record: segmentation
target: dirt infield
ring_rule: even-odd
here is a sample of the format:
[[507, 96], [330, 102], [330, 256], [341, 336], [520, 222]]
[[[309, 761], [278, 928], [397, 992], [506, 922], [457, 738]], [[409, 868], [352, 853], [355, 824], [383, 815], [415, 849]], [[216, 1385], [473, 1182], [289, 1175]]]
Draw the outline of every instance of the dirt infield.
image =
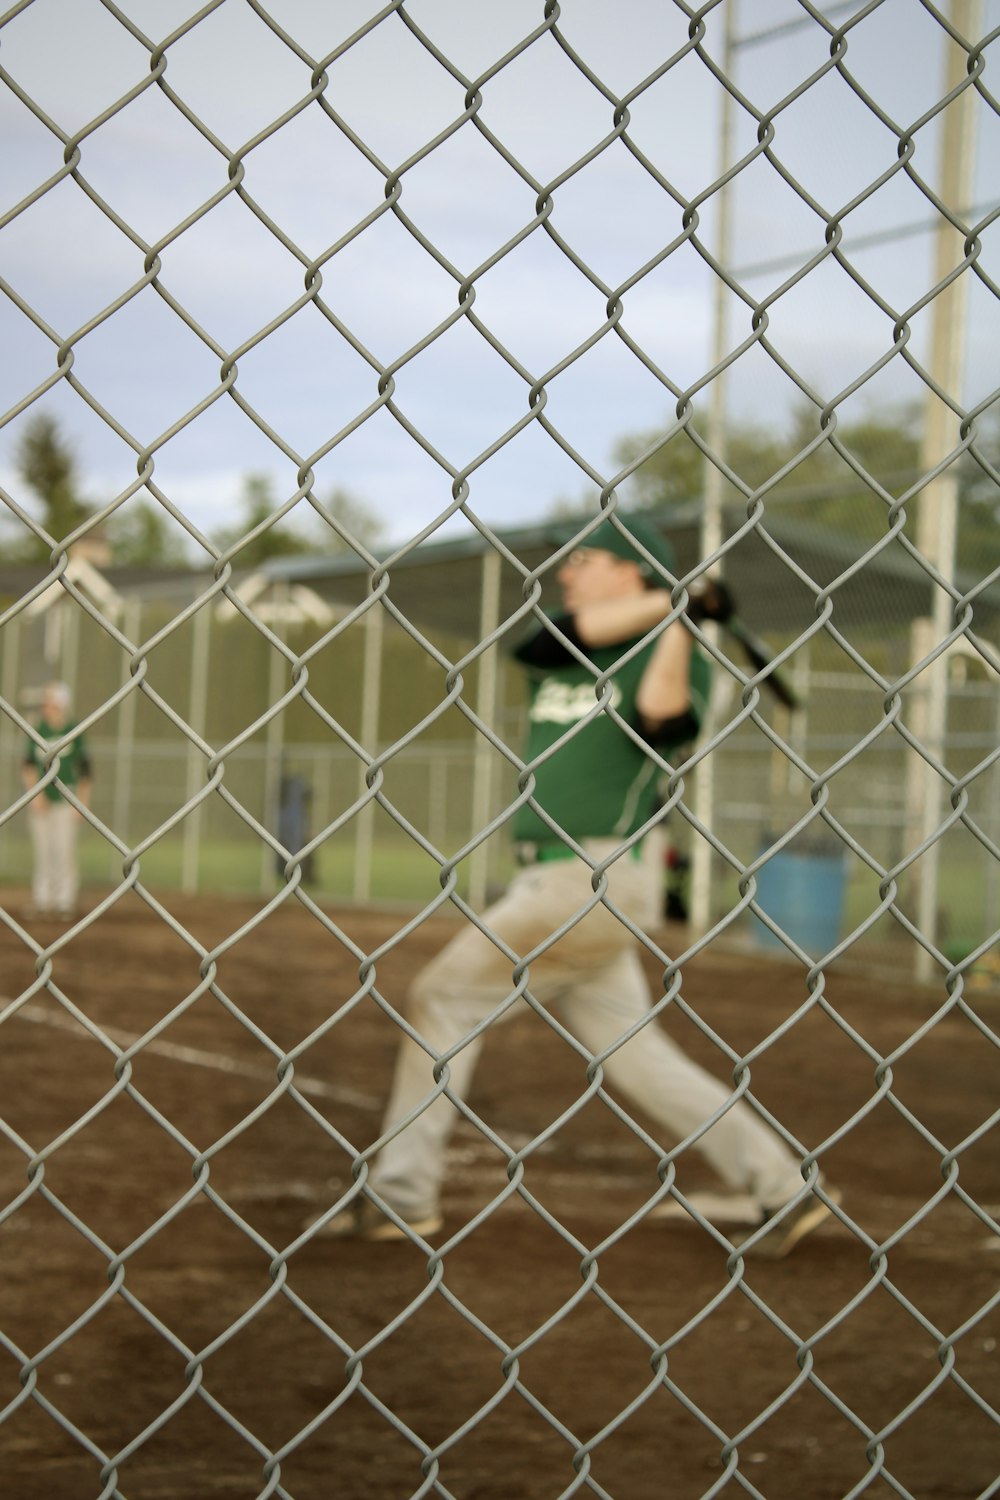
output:
[[[336, 912], [347, 945], [299, 907], [283, 907], [241, 938], [256, 905], [165, 897], [171, 915], [215, 960], [203, 979], [203, 955], [131, 895], [51, 954], [38, 983], [34, 955], [9, 927], [0, 928], [0, 995], [30, 997], [0, 1028], [0, 1204], [19, 1203], [3, 1223], [0, 1345], [0, 1492], [14, 1500], [207, 1500], [280, 1494], [299, 1500], [403, 1500], [428, 1493], [468, 1500], [548, 1500], [574, 1493], [638, 1500], [748, 1494], [774, 1500], [838, 1500], [851, 1494], [967, 1499], [1000, 1492], [1000, 1379], [999, 1240], [954, 1189], [899, 1239], [896, 1234], [943, 1186], [942, 1153], [959, 1150], [960, 1189], [995, 1215], [1000, 1201], [998, 1133], [975, 1139], [1000, 1098], [1000, 1048], [968, 1017], [952, 1011], [876, 1076], [879, 1063], [914, 1037], [946, 995], [832, 974], [825, 997], [845, 1026], [814, 1005], [752, 1065], [753, 1093], [812, 1149], [864, 1114], [823, 1156], [860, 1234], [838, 1224], [820, 1231], [786, 1261], [727, 1271], [727, 1247], [688, 1217], [648, 1217], [605, 1248], [605, 1241], [658, 1190], [657, 1153], [594, 1099], [524, 1159], [524, 1184], [555, 1225], [515, 1195], [466, 1237], [461, 1229], [507, 1186], [506, 1159], [467, 1123], [454, 1136], [440, 1261], [409, 1245], [367, 1247], [301, 1238], [303, 1223], [351, 1183], [350, 1152], [376, 1138], [396, 1026], [369, 994], [324, 1033], [323, 1024], [358, 991], [359, 954], [375, 953], [378, 994], [399, 1006], [410, 974], [453, 928], [437, 918], [378, 956], [404, 919], [366, 912]], [[522, 1152], [584, 1089], [581, 1063], [544, 1022], [526, 1012], [488, 1039], [471, 1104], [510, 1146]], [[683, 1000], [740, 1055], [756, 1047], [809, 999], [802, 970], [771, 959], [708, 954], [684, 972]], [[663, 1023], [681, 1044], [718, 1073], [732, 1064], [676, 1007]], [[75, 1027], [54, 990], [123, 1049], [145, 1037], [116, 1082], [114, 1053]], [[273, 1093], [276, 1058], [313, 1038], [295, 1068], [305, 1105]], [[695, 1154], [679, 1159], [677, 1185], [698, 1202], [718, 1187]], [[206, 1153], [210, 1188], [163, 1222], [192, 1186], [192, 1151]], [[1000, 1030], [1000, 993], [983, 989], [970, 997], [983, 1025]], [[25, 1176], [26, 1153], [46, 1151], [44, 1171]], [[32, 936], [52, 945], [63, 929], [37, 922]], [[6, 892], [5, 909], [19, 918], [24, 895]], [[117, 1490], [100, 1469], [118, 1454]]]

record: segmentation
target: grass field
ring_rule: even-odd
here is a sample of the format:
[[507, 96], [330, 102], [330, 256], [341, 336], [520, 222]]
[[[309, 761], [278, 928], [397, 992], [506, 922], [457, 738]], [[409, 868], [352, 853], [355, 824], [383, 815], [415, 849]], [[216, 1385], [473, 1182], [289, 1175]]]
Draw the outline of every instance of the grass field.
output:
[[[142, 881], [152, 888], [180, 889], [193, 872], [199, 890], [228, 897], [273, 893], [281, 884], [273, 860], [253, 837], [234, 840], [199, 839], [196, 863], [189, 867], [183, 838], [174, 836], [161, 839], [141, 858]], [[376, 842], [371, 850], [370, 887], [364, 898], [376, 903], [424, 903], [440, 891], [437, 864], [410, 841], [401, 837], [389, 844]], [[960, 863], [944, 861], [940, 873], [943, 951], [955, 962], [980, 945], [985, 937], [981, 871]], [[352, 838], [330, 840], [316, 856], [309, 888], [320, 900], [354, 899], [357, 855]], [[859, 927], [879, 904], [877, 880], [853, 861], [844, 888], [840, 936]], [[98, 837], [85, 835], [80, 842], [81, 883], [95, 893], [109, 890], [121, 863]], [[6, 833], [3, 844], [3, 866], [7, 880], [26, 884], [30, 877], [30, 846], [25, 838]], [[897, 949], [890, 962], [899, 964], [899, 947], [910, 942], [890, 920], [883, 919], [875, 933], [861, 942], [858, 953], [869, 961], [877, 961], [879, 948]], [[491, 875], [498, 886], [508, 879], [514, 865], [509, 853], [497, 859]], [[718, 893], [720, 917], [727, 901], [740, 899], [733, 879], [729, 877]], [[746, 916], [735, 931], [749, 939], [761, 936], [755, 918]], [[465, 893], [468, 883], [460, 871], [459, 892]]]

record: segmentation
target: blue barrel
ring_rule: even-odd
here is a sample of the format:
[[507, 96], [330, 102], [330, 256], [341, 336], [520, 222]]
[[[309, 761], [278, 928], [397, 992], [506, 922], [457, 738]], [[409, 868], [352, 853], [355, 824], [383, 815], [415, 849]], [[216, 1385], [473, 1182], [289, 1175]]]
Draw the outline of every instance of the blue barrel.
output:
[[[796, 944], [813, 957], [820, 957], [832, 950], [840, 940], [847, 872], [847, 851], [839, 842], [796, 840], [773, 856], [757, 873], [757, 901], [770, 918], [780, 926]], [[760, 921], [754, 917], [755, 934], [761, 945], [788, 952], [783, 943]], [[762, 853], [774, 843], [773, 839], [764, 843]]]

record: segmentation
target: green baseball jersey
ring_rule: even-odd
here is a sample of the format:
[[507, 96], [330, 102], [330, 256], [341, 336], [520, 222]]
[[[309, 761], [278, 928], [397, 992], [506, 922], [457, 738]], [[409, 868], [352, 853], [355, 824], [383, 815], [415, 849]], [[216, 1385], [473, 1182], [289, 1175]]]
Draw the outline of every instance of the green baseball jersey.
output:
[[[57, 773], [59, 781], [68, 788], [75, 789], [80, 780], [88, 779], [91, 773], [89, 757], [84, 735], [76, 736], [61, 753]], [[46, 741], [60, 740], [75, 727], [71, 722], [57, 730], [43, 720], [35, 725], [38, 734]], [[27, 740], [25, 749], [24, 764], [35, 768], [39, 775], [43, 774], [43, 753], [33, 740]], [[63, 794], [53, 780], [43, 790], [47, 800], [56, 803], [64, 800]]]
[[[629, 837], [652, 817], [659, 799], [660, 768], [640, 740], [638, 744], [605, 708], [583, 724], [597, 703], [595, 673], [566, 653], [562, 664], [550, 667], [533, 666], [528, 655], [516, 651], [528, 673], [530, 687], [529, 728], [525, 759], [532, 764], [555, 746], [553, 752], [535, 766], [535, 801], [576, 841], [589, 837]], [[689, 742], [706, 709], [710, 683], [710, 662], [695, 648], [691, 658], [691, 714], [675, 735], [655, 736], [656, 753], [668, 760], [672, 751]], [[654, 646], [653, 642], [615, 670], [610, 681], [610, 706], [626, 724], [642, 734], [635, 698]], [[514, 818], [514, 839], [535, 844], [558, 838], [533, 809], [525, 803]], [[635, 642], [588, 650], [588, 658], [599, 672], [610, 671]]]

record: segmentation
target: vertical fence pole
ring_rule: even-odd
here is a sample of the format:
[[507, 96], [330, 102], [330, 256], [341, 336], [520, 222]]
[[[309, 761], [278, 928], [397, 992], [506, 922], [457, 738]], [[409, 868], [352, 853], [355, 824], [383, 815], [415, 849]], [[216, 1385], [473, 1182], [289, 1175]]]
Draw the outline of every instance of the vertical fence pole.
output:
[[[211, 615], [211, 607], [204, 603], [194, 616], [192, 644], [188, 724], [195, 733], [204, 738], [207, 718]], [[184, 823], [181, 887], [186, 895], [198, 891], [199, 855], [203, 817], [203, 804], [199, 803], [188, 815]], [[204, 782], [204, 764], [202, 754], [192, 743], [187, 748], [186, 798], [190, 799], [197, 795]]]
[[[360, 742], [368, 753], [373, 756], [378, 752], [379, 719], [384, 641], [384, 613], [379, 602], [369, 608], [364, 617]], [[355, 820], [355, 850], [353, 896], [356, 901], [363, 902], [371, 898], [375, 815], [376, 803], [369, 799]], [[361, 795], [367, 790], [365, 775], [366, 766], [359, 767], [358, 790]]]
[[332, 819], [332, 773], [333, 757], [328, 753], [314, 753], [312, 757], [312, 776], [314, 788], [313, 814], [317, 830], [325, 828]]
[[78, 716], [81, 706], [78, 702], [79, 670], [79, 631], [73, 628], [75, 622], [71, 614], [72, 604], [68, 597], [55, 606], [63, 616], [60, 633], [60, 654], [59, 675], [69, 688], [75, 712]]
[[[717, 275], [714, 287], [713, 340], [712, 361], [717, 372], [711, 386], [707, 439], [712, 451], [723, 458], [725, 450], [726, 401], [726, 373], [718, 369], [726, 355], [728, 287]], [[711, 885], [712, 849], [705, 839], [696, 836], [691, 848], [690, 920], [694, 934], [706, 932], [711, 922]], [[723, 542], [722, 502], [724, 479], [716, 464], [706, 459], [700, 547], [702, 558], [711, 556]], [[694, 786], [693, 809], [701, 825], [713, 827], [717, 796], [717, 757], [710, 755], [698, 765]], [[730, 259], [732, 186], [727, 184], [717, 192], [717, 258], [723, 269], [727, 269]], [[733, 102], [729, 91], [724, 89], [720, 109], [717, 174], [720, 178], [729, 169], [733, 134]], [[722, 65], [727, 79], [733, 73], [737, 2], [732, 0], [725, 14]], [[708, 623], [706, 631], [715, 644], [718, 640], [718, 628]], [[713, 716], [710, 706], [704, 732], [711, 734]]]
[[[266, 726], [264, 761], [264, 772], [262, 780], [263, 806], [261, 813], [261, 823], [273, 830], [277, 825], [281, 788], [281, 765], [284, 743], [284, 713], [270, 717]], [[280, 580], [272, 585], [274, 609], [271, 621], [272, 632], [284, 643], [287, 638], [285, 627], [286, 616], [290, 620], [288, 583]], [[267, 707], [276, 703], [282, 694], [285, 659], [278, 650], [269, 646]], [[268, 844], [262, 844], [259, 886], [260, 895], [266, 894], [273, 883], [272, 873], [274, 856]]]
[[[2, 662], [2, 694], [6, 701], [16, 705], [17, 691], [20, 677], [19, 668], [21, 649], [21, 615], [16, 613], [4, 628], [4, 636]], [[5, 737], [10, 723], [4, 714], [0, 731]]]
[[62, 651], [63, 617], [58, 605], [53, 605], [46, 609], [43, 618], [44, 622], [43, 633], [43, 649], [45, 660], [45, 672], [47, 678], [59, 673]]
[[[965, 273], [934, 298], [928, 370], [933, 380], [956, 402], [962, 399], [969, 277]], [[971, 200], [975, 143], [976, 90], [970, 86], [944, 113], [941, 123], [939, 192], [953, 203], [958, 215], [964, 215]], [[922, 490], [917, 517], [918, 547], [948, 583], [954, 578], [958, 521], [959, 482], [954, 463]], [[930, 754], [941, 761], [946, 747], [948, 707], [948, 661], [945, 655], [925, 670], [921, 707], [922, 741]], [[950, 408], [930, 388], [926, 397], [921, 467], [927, 473], [954, 448], [956, 419]], [[939, 926], [938, 895], [940, 844], [936, 840], [915, 866], [917, 926], [929, 941], [936, 941]], [[943, 816], [944, 784], [929, 764], [921, 765], [917, 826], [919, 842], [932, 836]], [[934, 586], [929, 626], [914, 621], [913, 648], [924, 654], [946, 638], [952, 627], [952, 600], [945, 588]], [[960, 237], [944, 215], [939, 215], [935, 242], [934, 285], [940, 284], [964, 256]], [[965, 39], [978, 38], [981, 0], [952, 0], [951, 24]], [[958, 85], [967, 72], [966, 54], [946, 37], [945, 95]], [[935, 969], [930, 955], [921, 947], [917, 953], [917, 976], [928, 980]]]
[[[489, 743], [481, 734], [477, 734], [473, 761], [472, 826], [476, 832], [488, 823], [493, 809], [494, 753]], [[501, 554], [491, 547], [483, 554], [479, 630], [479, 641], [484, 640], [498, 628], [500, 618]], [[493, 729], [496, 725], [498, 676], [497, 645], [492, 645], [478, 659], [477, 715]], [[469, 859], [469, 902], [474, 909], [485, 907], [488, 882], [489, 849], [485, 843], [475, 849]]]
[[427, 758], [428, 784], [428, 839], [437, 848], [442, 848], [447, 836], [447, 785], [452, 763], [450, 754], [446, 757], [444, 753], [431, 752]]
[[[0, 691], [5, 701], [16, 707], [20, 678], [21, 647], [22, 643], [21, 616], [17, 613], [4, 628]], [[20, 732], [3, 713], [0, 717], [0, 758], [16, 789], [10, 800], [22, 789], [16, 779], [23, 754]], [[3, 853], [3, 867], [9, 870], [12, 864], [6, 852], [10, 836], [10, 822], [4, 822], [0, 829], [0, 849]]]
[[[990, 931], [996, 919], [996, 914], [1000, 909], [1000, 862], [988, 854], [986, 864], [986, 875], [984, 883], [981, 917], [983, 931]], [[982, 819], [995, 843], [1000, 843], [1000, 764], [995, 764], [987, 774], [987, 786], [992, 785], [993, 793], [984, 799], [984, 805], [993, 809], [993, 817]], [[995, 695], [993, 702], [993, 745], [1000, 744], [1000, 695]]]
[[[125, 843], [130, 843], [131, 831], [130, 817], [136, 747], [135, 735], [138, 697], [138, 689], [133, 689], [123, 701], [119, 712], [118, 729], [116, 739], [113, 814], [113, 827], [118, 837]], [[123, 630], [126, 638], [138, 644], [140, 640], [142, 605], [139, 595], [128, 595], [124, 602]], [[113, 849], [111, 855], [112, 878], [118, 880], [121, 875], [120, 855]]]

